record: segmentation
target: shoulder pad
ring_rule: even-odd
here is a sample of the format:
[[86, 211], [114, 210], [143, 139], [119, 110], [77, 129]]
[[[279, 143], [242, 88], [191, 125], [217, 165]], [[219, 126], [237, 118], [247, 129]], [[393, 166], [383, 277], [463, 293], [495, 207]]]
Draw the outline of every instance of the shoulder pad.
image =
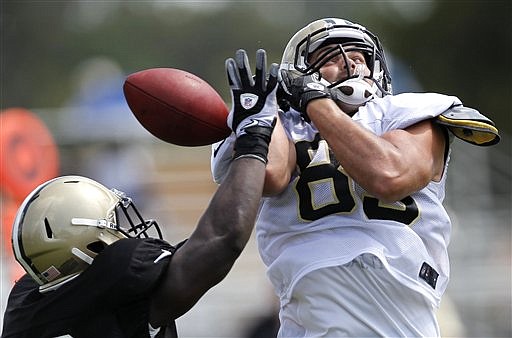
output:
[[475, 109], [474, 109], [460, 105], [456, 105], [443, 112], [434, 120], [439, 124], [446, 126], [456, 137], [469, 143], [480, 146], [488, 146], [496, 144], [500, 141], [499, 133], [493, 122], [488, 118]]

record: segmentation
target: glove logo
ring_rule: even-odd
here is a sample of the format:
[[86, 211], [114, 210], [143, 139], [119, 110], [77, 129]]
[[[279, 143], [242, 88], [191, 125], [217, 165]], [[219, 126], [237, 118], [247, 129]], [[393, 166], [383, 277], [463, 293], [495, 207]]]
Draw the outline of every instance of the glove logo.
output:
[[257, 102], [259, 97], [257, 95], [250, 93], [245, 93], [240, 95], [240, 102], [243, 108], [247, 110], [251, 109], [252, 108], [256, 105]]
[[313, 82], [309, 82], [311, 83], [307, 83], [307, 87], [314, 90], [323, 91], [325, 87], [321, 84]]
[[249, 122], [242, 127], [241, 129], [246, 129], [251, 127], [255, 127], [259, 125], [260, 124], [258, 120], [251, 119], [250, 122]]

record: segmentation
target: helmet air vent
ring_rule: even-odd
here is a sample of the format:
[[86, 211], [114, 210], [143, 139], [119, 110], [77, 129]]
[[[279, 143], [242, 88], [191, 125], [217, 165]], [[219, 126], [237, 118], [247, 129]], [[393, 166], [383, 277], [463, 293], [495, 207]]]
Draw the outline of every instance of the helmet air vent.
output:
[[80, 181], [76, 180], [69, 180], [67, 181], [62, 182], [66, 184], [69, 183], [77, 183]]
[[96, 241], [91, 243], [90, 243], [87, 245], [87, 249], [97, 254], [99, 254], [107, 245], [104, 243], [100, 241]]
[[45, 218], [44, 221], [46, 233], [47, 238], [50, 239], [54, 239], [53, 232], [50, 226], [49, 222], [47, 218]]

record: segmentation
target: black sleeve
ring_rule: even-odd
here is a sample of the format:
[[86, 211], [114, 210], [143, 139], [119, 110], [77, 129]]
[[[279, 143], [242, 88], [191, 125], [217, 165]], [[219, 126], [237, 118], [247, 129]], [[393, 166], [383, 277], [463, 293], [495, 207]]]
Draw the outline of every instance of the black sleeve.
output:
[[[52, 337], [68, 333], [75, 337], [99, 337], [106, 332], [148, 332], [149, 306], [151, 293], [168, 266], [169, 261], [175, 249], [165, 241], [154, 239], [122, 239], [105, 248], [94, 260], [93, 264], [78, 277], [54, 291], [44, 294], [38, 293], [38, 285], [28, 276], [23, 277], [14, 287], [9, 298], [4, 320], [4, 331], [2, 337], [33, 337], [34, 332], [39, 332], [38, 337]], [[90, 325], [93, 323], [103, 323], [100, 325]]]
[[156, 285], [160, 278], [167, 269], [170, 258], [176, 249], [165, 241], [151, 238], [152, 239], [126, 239], [120, 240], [105, 248], [103, 252], [95, 258], [93, 265], [83, 273], [83, 279], [86, 279], [93, 283], [97, 284], [97, 276], [103, 276], [102, 287], [108, 300], [114, 304], [118, 304], [142, 297], [148, 297]]

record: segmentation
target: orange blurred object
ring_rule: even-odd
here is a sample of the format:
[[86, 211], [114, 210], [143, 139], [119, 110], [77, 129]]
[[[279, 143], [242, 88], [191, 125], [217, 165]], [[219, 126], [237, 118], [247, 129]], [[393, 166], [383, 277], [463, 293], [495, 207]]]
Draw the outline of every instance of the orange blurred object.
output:
[[40, 184], [56, 176], [59, 170], [59, 163], [58, 150], [53, 138], [46, 126], [35, 114], [24, 108], [11, 108], [0, 112], [0, 188], [6, 193], [17, 201], [21, 201], [35, 188]]
[[58, 149], [50, 132], [45, 125], [35, 114], [24, 108], [10, 108], [0, 112], [0, 170], [1, 214], [0, 221], [4, 253], [8, 256], [10, 264], [7, 264], [11, 281], [19, 279], [24, 272], [20, 265], [16, 263], [11, 250], [11, 238], [12, 226], [17, 210], [27, 195], [40, 184], [58, 175], [59, 169], [59, 162]]
[[2, 225], [1, 231], [3, 243], [4, 253], [6, 256], [3, 260], [5, 270], [1, 273], [8, 273], [11, 282], [18, 280], [25, 272], [23, 268], [16, 261], [13, 254], [12, 250], [11, 239], [12, 225], [19, 207], [19, 203], [16, 202], [9, 198], [2, 198], [1, 213], [1, 217], [0, 221]]

